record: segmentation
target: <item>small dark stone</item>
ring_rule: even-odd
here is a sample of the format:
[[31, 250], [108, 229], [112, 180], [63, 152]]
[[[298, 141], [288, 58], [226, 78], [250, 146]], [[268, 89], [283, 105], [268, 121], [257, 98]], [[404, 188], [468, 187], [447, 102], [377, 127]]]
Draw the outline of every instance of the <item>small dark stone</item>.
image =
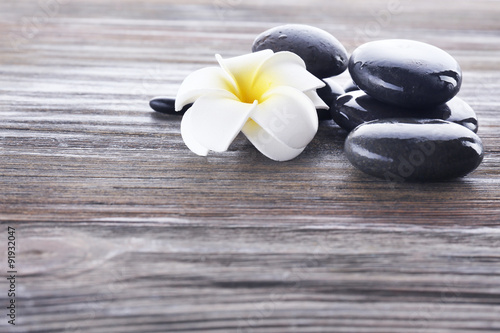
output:
[[479, 137], [473, 132], [462, 126], [448, 121], [427, 119], [398, 119], [394, 118], [366, 123], [358, 127], [350, 133], [345, 142], [345, 153], [350, 162], [359, 169], [371, 175], [391, 181], [434, 181], [451, 179], [464, 176], [476, 169], [480, 164], [483, 158], [483, 146]]
[[478, 120], [474, 111], [468, 104], [458, 97], [456, 97], [444, 104], [438, 106], [419, 109], [408, 109], [383, 103], [373, 98], [361, 91], [353, 91], [338, 97], [334, 105], [330, 110], [333, 120], [344, 129], [348, 131], [352, 130], [361, 124], [375, 120], [391, 118], [417, 118], [440, 119], [454, 122], [463, 126], [474, 132], [478, 131]]
[[184, 107], [181, 111], [175, 111], [175, 98], [165, 97], [157, 97], [159, 98], [152, 99], [149, 104], [152, 109], [158, 112], [166, 114], [175, 115], [184, 115], [187, 110], [193, 105], [189, 104]]
[[359, 88], [354, 81], [351, 80], [351, 81], [346, 84], [345, 84], [343, 88], [346, 93], [349, 92], [355, 91], [359, 90]]
[[[337, 83], [330, 78], [326, 78], [328, 79], [323, 79], [323, 81], [326, 85], [326, 86], [317, 90], [319, 97], [331, 108], [332, 108], [337, 98], [345, 93], [342, 87]], [[319, 120], [331, 120], [332, 118], [330, 111], [326, 110], [318, 109], [317, 111]]]
[[253, 52], [269, 49], [273, 50], [274, 52], [289, 51], [298, 55], [304, 60], [307, 70], [319, 78], [326, 78], [338, 75], [346, 70], [348, 61], [348, 56], [345, 47], [333, 36], [329, 33], [321, 29], [307, 25], [293, 24], [289, 24], [269, 29], [258, 36], [255, 40], [252, 47]]
[[352, 78], [359, 88], [371, 96], [383, 102], [407, 108], [418, 108], [438, 105], [447, 102], [459, 92], [462, 81], [462, 74], [459, 64], [451, 55], [436, 47], [425, 43], [408, 40], [381, 40], [367, 43], [357, 48], [353, 53], [349, 62], [349, 71]]

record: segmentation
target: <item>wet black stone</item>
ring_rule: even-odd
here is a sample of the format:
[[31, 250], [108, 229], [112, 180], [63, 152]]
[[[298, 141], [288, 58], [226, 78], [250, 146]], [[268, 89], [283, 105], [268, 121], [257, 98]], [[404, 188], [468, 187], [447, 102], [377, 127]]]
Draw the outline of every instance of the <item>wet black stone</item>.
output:
[[391, 118], [418, 118], [439, 119], [454, 122], [463, 126], [474, 132], [478, 131], [478, 120], [474, 111], [468, 104], [458, 97], [455, 97], [446, 103], [437, 106], [418, 109], [408, 109], [384, 103], [373, 98], [361, 91], [353, 91], [338, 97], [334, 105], [330, 110], [333, 119], [339, 126], [348, 131], [350, 131], [361, 124], [375, 120]]
[[421, 119], [397, 119], [393, 118], [366, 123], [358, 127], [350, 133], [345, 142], [345, 153], [350, 162], [358, 168], [368, 174], [391, 181], [434, 181], [451, 179], [464, 176], [476, 169], [480, 164], [483, 158], [483, 146], [479, 137], [473, 132], [458, 124], [441, 120]]
[[343, 88], [346, 93], [349, 92], [355, 91], [359, 90], [359, 88], [354, 81], [351, 80], [351, 81], [346, 84], [345, 84]]
[[187, 110], [193, 105], [189, 104], [184, 107], [181, 111], [176, 112], [175, 109], [175, 98], [165, 97], [157, 97], [159, 98], [152, 99], [149, 104], [152, 109], [158, 112], [166, 114], [175, 115], [180, 115], [178, 116], [184, 115]]
[[[345, 93], [344, 89], [340, 85], [330, 78], [326, 78], [328, 79], [323, 79], [323, 81], [326, 85], [326, 86], [317, 90], [319, 97], [331, 108], [332, 108], [337, 98]], [[319, 120], [331, 120], [332, 118], [331, 114], [329, 110], [322, 110], [318, 109], [317, 111]]]
[[349, 62], [349, 71], [352, 78], [359, 88], [380, 101], [399, 106], [410, 108], [418, 108], [437, 105], [447, 102], [459, 92], [462, 81], [462, 73], [458, 62], [450, 55], [437, 47], [424, 43], [408, 40], [381, 40], [367, 43], [357, 48], [353, 53]]
[[255, 40], [252, 47], [253, 52], [270, 49], [275, 52], [286, 51], [292, 52], [300, 56], [306, 64], [308, 71], [319, 78], [326, 78], [338, 75], [346, 70], [348, 61], [348, 56], [345, 47], [333, 36], [329, 33], [321, 29], [307, 25], [293, 24], [289, 24], [269, 29], [258, 36]]

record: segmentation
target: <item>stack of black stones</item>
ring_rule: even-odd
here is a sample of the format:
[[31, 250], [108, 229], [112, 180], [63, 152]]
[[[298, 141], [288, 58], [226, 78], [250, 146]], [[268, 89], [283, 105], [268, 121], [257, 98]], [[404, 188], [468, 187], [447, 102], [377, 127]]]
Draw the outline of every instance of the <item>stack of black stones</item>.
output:
[[[357, 48], [349, 59], [346, 49], [335, 37], [323, 30], [305, 25], [284, 25], [266, 31], [257, 37], [252, 48], [253, 52], [271, 48], [274, 52], [287, 51], [295, 53], [305, 61], [308, 71], [324, 81], [327, 85], [318, 91], [319, 96], [329, 105], [330, 110], [318, 110], [319, 120], [332, 120], [349, 133], [345, 142], [345, 153], [350, 162], [359, 169], [371, 175], [393, 181], [434, 181], [451, 179], [464, 176], [476, 169], [483, 159], [483, 148], [481, 140], [477, 135], [478, 123], [476, 115], [472, 108], [457, 96], [462, 82], [462, 73], [458, 62], [446, 52], [429, 44], [408, 40], [384, 40], [367, 43]], [[159, 112], [173, 113], [173, 99], [159, 98], [151, 101], [152, 108]], [[353, 81], [342, 87], [331, 78], [348, 69]]]

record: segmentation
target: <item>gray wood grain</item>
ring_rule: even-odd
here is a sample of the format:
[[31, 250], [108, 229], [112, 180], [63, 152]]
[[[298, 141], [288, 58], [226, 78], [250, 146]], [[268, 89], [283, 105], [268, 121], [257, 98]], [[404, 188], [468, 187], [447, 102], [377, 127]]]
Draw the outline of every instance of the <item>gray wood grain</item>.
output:
[[[496, 1], [320, 1], [185, 1], [3, 0], [0, 9], [0, 244], [6, 244], [8, 225], [17, 229], [18, 281], [18, 325], [11, 327], [0, 310], [0, 332], [496, 332], [500, 330], [500, 147], [499, 133], [500, 115], [500, 3]], [[444, 48], [459, 60], [465, 74], [460, 96], [472, 105], [480, 119], [480, 134], [487, 150], [483, 164], [472, 174], [460, 180], [430, 184], [390, 183], [366, 176], [352, 167], [341, 151], [346, 134], [333, 123], [322, 123], [317, 136], [302, 155], [286, 164], [271, 161], [261, 155], [240, 135], [227, 152], [201, 158], [191, 153], [181, 141], [179, 117], [154, 114], [147, 102], [157, 95], [175, 95], [180, 82], [193, 70], [215, 64], [214, 53], [228, 57], [248, 53], [255, 35], [280, 23], [305, 23], [327, 29], [351, 51], [363, 42], [383, 38], [413, 38]], [[0, 266], [6, 273], [6, 245], [1, 247]], [[6, 283], [0, 284], [0, 303], [7, 304]], [[335, 79], [342, 85], [350, 79], [346, 73]]]

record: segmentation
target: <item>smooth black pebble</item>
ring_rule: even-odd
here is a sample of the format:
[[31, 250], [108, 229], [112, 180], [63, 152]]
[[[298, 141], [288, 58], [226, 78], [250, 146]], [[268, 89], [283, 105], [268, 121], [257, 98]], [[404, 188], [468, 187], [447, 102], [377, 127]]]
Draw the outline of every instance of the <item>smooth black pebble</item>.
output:
[[361, 45], [352, 53], [349, 63], [349, 71], [352, 78], [359, 88], [371, 96], [383, 102], [407, 108], [418, 108], [438, 105], [447, 102], [459, 92], [462, 81], [462, 72], [458, 63], [453, 57], [443, 50], [431, 45], [416, 41], [395, 39], [397, 40], [384, 40], [371, 42]]
[[298, 55], [304, 60], [307, 70], [319, 78], [326, 78], [338, 75], [346, 70], [349, 59], [345, 47], [333, 36], [329, 33], [321, 29], [307, 25], [295, 24], [289, 24], [272, 28], [259, 35], [255, 40], [252, 47], [253, 52], [269, 49], [273, 50], [274, 52], [289, 51]]
[[374, 121], [361, 125], [351, 132], [345, 141], [345, 153], [350, 162], [358, 168], [368, 174], [391, 181], [434, 181], [451, 179], [464, 176], [476, 169], [480, 164], [483, 158], [483, 146], [480, 138], [473, 132], [458, 124], [441, 120], [419, 119], [403, 119], [399, 118]]
[[165, 97], [157, 97], [159, 98], [152, 99], [149, 103], [151, 108], [156, 111], [161, 113], [173, 115], [184, 115], [187, 110], [193, 105], [189, 104], [184, 107], [181, 111], [175, 111], [175, 98]]
[[[325, 87], [318, 89], [317, 92], [320, 98], [328, 105], [330, 109], [333, 107], [335, 102], [337, 98], [345, 93], [344, 89], [336, 82], [330, 78], [322, 80], [326, 84]], [[332, 118], [331, 112], [329, 110], [317, 109], [318, 117], [320, 121], [325, 120], [331, 120]]]
[[337, 98], [334, 106], [330, 110], [333, 120], [341, 127], [346, 130], [350, 131], [362, 124], [370, 121], [391, 118], [418, 118], [439, 119], [457, 123], [465, 127], [474, 132], [478, 131], [478, 119], [474, 111], [468, 104], [458, 97], [455, 97], [448, 102], [435, 107], [430, 107], [418, 109], [409, 109], [391, 105], [381, 102], [373, 98], [362, 91], [354, 91], [345, 94]]

